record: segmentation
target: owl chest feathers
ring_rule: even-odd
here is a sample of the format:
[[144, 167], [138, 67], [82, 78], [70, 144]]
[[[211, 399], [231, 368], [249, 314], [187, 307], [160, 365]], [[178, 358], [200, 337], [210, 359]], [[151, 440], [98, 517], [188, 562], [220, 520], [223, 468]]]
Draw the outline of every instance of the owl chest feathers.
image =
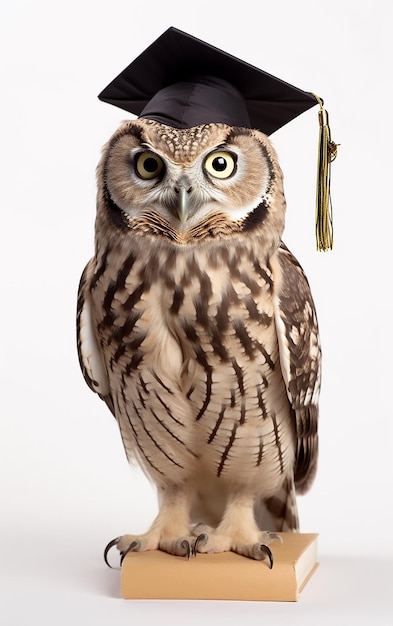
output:
[[[199, 463], [219, 477], [235, 473], [238, 480], [249, 480], [250, 468], [259, 480], [264, 467], [275, 468], [279, 476], [293, 460], [293, 433], [288, 402], [280, 368], [274, 316], [274, 283], [270, 265], [258, 262], [249, 244], [229, 247], [206, 245], [174, 250], [173, 246], [151, 246], [150, 254], [124, 253], [123, 263], [112, 263], [109, 257], [119, 251], [107, 252], [107, 258], [97, 265], [96, 272], [100, 276], [91, 292], [96, 313], [96, 330], [103, 352], [124, 444], [129, 457], [136, 455], [149, 474], [167, 477], [186, 467], [188, 475]], [[112, 267], [122, 268], [114, 276]]]

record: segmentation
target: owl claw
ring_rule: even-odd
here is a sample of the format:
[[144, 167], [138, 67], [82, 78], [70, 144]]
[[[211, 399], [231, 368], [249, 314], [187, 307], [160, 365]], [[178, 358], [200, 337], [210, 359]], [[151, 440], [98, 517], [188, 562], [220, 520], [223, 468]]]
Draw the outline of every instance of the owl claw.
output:
[[255, 544], [253, 547], [252, 554], [253, 558], [257, 560], [264, 560], [267, 556], [269, 560], [269, 568], [272, 569], [273, 565], [273, 555], [269, 547], [264, 544]]
[[202, 545], [206, 543], [208, 539], [208, 535], [205, 533], [200, 533], [196, 538], [193, 544], [192, 549], [192, 556], [196, 556], [198, 552], [198, 545], [202, 543]]
[[[179, 547], [183, 550], [184, 550], [183, 556], [185, 556], [189, 560], [192, 555], [192, 548], [190, 542], [186, 539], [179, 541]], [[178, 553], [179, 556], [182, 556], [181, 551], [182, 550], [177, 551], [176, 549], [175, 554]]]
[[275, 539], [277, 539], [282, 545], [283, 541], [283, 538], [277, 533], [268, 531], [268, 537], [271, 541]]
[[[108, 543], [104, 551], [104, 558], [105, 562], [109, 568], [114, 569], [114, 567], [109, 563], [108, 558], [108, 554], [110, 550], [114, 547], [119, 545], [121, 537], [117, 537]], [[140, 546], [140, 542], [137, 540], [131, 542], [131, 544], [124, 550], [120, 552], [120, 568], [122, 564], [125, 557], [129, 552], [134, 550], [138, 550]]]
[[121, 557], [120, 560], [120, 566], [122, 566], [123, 561], [127, 554], [132, 551], [138, 551], [140, 547], [141, 544], [139, 540], [135, 540], [131, 542], [131, 543], [125, 550], [120, 552]]
[[109, 552], [113, 547], [117, 546], [120, 540], [120, 537], [117, 537], [109, 542], [105, 548], [104, 553], [104, 558], [105, 562], [109, 568], [113, 569], [113, 567], [109, 562], [107, 557]]

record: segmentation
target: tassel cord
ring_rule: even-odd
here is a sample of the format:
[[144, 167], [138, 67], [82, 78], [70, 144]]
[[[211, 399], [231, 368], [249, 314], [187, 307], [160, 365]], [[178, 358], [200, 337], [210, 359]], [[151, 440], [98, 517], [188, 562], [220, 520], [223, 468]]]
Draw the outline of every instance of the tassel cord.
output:
[[331, 162], [336, 158], [338, 146], [331, 139], [328, 115], [327, 111], [323, 108], [323, 101], [313, 93], [321, 108], [318, 113], [320, 130], [319, 135], [318, 161], [317, 178], [316, 207], [316, 236], [317, 250], [327, 251], [333, 248], [333, 230], [332, 207], [330, 192], [331, 166]]

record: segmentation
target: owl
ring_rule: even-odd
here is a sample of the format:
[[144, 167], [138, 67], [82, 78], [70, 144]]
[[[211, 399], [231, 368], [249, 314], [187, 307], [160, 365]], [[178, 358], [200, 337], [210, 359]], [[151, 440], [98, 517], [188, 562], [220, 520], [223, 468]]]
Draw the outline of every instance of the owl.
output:
[[150, 117], [125, 121], [105, 145], [97, 171], [98, 190], [94, 256], [83, 271], [79, 291], [77, 324], [80, 365], [87, 384], [106, 403], [117, 422], [128, 460], [137, 462], [157, 488], [159, 514], [145, 533], [124, 535], [109, 543], [105, 552], [116, 545], [123, 559], [128, 551], [162, 550], [179, 557], [228, 551], [273, 564], [270, 543], [284, 531], [299, 530], [296, 496], [308, 490], [316, 472], [318, 439], [317, 430], [320, 377], [320, 346], [316, 313], [309, 285], [301, 266], [282, 241], [286, 206], [281, 168], [269, 137], [259, 130], [220, 122], [205, 123], [179, 129]]

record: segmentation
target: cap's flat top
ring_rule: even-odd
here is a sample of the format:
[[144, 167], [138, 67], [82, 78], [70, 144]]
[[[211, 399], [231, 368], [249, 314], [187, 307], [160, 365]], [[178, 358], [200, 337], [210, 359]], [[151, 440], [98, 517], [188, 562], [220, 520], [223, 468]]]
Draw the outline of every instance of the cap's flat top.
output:
[[171, 27], [166, 31], [113, 80], [99, 95], [99, 99], [124, 109], [138, 116], [157, 92], [170, 85], [191, 79], [196, 76], [213, 76], [226, 80], [238, 90], [245, 100], [250, 120], [250, 127], [259, 129], [267, 134], [271, 134], [317, 103], [316, 98], [310, 93], [301, 90], [225, 52], [175, 28]]

